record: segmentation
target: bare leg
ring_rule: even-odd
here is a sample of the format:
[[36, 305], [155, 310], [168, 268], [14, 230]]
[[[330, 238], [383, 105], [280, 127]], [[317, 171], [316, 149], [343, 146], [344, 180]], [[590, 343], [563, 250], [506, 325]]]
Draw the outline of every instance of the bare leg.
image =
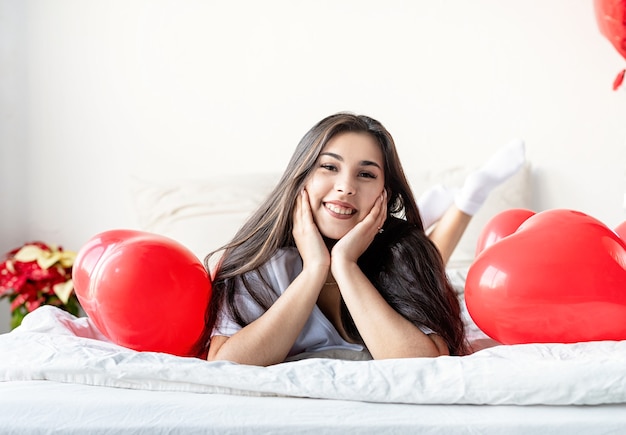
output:
[[420, 211], [423, 218], [427, 217], [427, 227], [434, 222], [434, 227], [428, 236], [440, 250], [444, 263], [447, 263], [468, 225], [472, 217], [480, 208], [492, 190], [513, 175], [522, 167], [525, 160], [525, 147], [523, 141], [516, 139], [504, 146], [495, 154], [480, 168], [468, 176], [463, 187], [453, 194], [451, 190], [440, 187], [428, 191], [418, 202], [418, 206], [422, 207], [426, 206], [429, 213]]
[[447, 264], [453, 252], [472, 218], [472, 216], [463, 212], [453, 204], [443, 215], [434, 227], [429, 236], [432, 242], [436, 245], [440, 252], [445, 264]]

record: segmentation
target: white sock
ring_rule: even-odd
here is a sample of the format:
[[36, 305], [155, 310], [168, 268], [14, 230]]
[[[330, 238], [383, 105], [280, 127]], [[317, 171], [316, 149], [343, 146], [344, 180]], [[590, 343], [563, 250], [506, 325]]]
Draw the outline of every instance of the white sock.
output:
[[523, 165], [525, 161], [525, 143], [520, 139], [514, 139], [506, 145], [501, 148], [479, 169], [471, 174], [466, 178], [465, 183], [456, 196], [454, 201], [457, 207], [462, 211], [470, 215], [474, 215], [480, 208], [487, 198], [490, 192], [496, 187], [516, 173]]
[[417, 203], [421, 219], [425, 230], [427, 229], [440, 219], [444, 212], [454, 203], [455, 194], [457, 189], [450, 189], [440, 184], [431, 187], [418, 198]]

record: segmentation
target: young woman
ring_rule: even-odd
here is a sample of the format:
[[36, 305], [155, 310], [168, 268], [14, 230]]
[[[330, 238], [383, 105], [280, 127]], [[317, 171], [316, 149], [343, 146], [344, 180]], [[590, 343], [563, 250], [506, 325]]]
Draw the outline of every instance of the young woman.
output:
[[[446, 189], [431, 192], [428, 202], [435, 208], [446, 209], [440, 221], [429, 236], [425, 232], [417, 205], [400, 163], [392, 136], [379, 122], [366, 116], [340, 113], [323, 119], [302, 138], [277, 186], [264, 203], [249, 219], [225, 248], [213, 278], [212, 297], [208, 308], [204, 344], [208, 346], [208, 360], [227, 360], [245, 364], [271, 365], [300, 354], [339, 350], [359, 352], [369, 358], [431, 357], [450, 354], [463, 355], [467, 350], [457, 298], [446, 277], [445, 263], [473, 213], [464, 212], [457, 204], [478, 203], [462, 191], [455, 197]], [[488, 170], [472, 192], [476, 198], [484, 194], [486, 184], [500, 184]]]

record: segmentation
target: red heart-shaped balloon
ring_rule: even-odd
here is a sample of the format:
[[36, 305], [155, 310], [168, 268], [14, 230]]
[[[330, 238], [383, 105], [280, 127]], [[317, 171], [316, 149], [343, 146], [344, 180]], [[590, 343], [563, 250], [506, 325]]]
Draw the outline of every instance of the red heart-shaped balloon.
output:
[[626, 242], [626, 221], [624, 221], [615, 228], [615, 231], [622, 240]]
[[211, 292], [211, 284], [205, 268], [193, 253], [179, 243], [166, 237], [150, 233], [131, 230], [110, 230], [92, 237], [79, 251], [73, 267], [73, 281], [77, 296], [85, 312], [104, 335], [117, 344], [136, 350], [162, 352], [183, 356], [196, 356], [193, 349], [204, 328], [205, 312]]
[[558, 209], [538, 213], [524, 221], [515, 232], [484, 249], [476, 258], [469, 270], [466, 282], [465, 295], [468, 311], [478, 327], [495, 340], [505, 344], [540, 342], [561, 342], [565, 343], [601, 340], [626, 340], [626, 244], [616, 233], [597, 220], [581, 212]]
[[484, 227], [479, 235], [475, 254], [476, 256], [485, 249], [505, 237], [515, 232], [522, 223], [536, 213], [527, 209], [514, 209], [516, 208], [502, 211], [490, 219]]
[[626, 59], [626, 1], [622, 0], [594, 0], [594, 7], [596, 19], [601, 34], [607, 38], [618, 52]]
[[[602, 35], [606, 37], [617, 51], [626, 59], [626, 0], [594, 0], [594, 7], [597, 24]], [[626, 69], [619, 72], [614, 80], [613, 89], [617, 90], [623, 83], [626, 73]]]

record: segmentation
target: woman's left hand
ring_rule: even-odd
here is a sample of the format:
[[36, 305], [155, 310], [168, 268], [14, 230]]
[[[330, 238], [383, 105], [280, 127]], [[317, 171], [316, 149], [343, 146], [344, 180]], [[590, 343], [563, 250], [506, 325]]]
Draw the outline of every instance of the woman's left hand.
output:
[[387, 193], [384, 189], [381, 194], [366, 217], [353, 228], [334, 245], [331, 252], [331, 266], [334, 259], [339, 259], [355, 263], [358, 259], [366, 250], [382, 227], [386, 219], [387, 213]]

